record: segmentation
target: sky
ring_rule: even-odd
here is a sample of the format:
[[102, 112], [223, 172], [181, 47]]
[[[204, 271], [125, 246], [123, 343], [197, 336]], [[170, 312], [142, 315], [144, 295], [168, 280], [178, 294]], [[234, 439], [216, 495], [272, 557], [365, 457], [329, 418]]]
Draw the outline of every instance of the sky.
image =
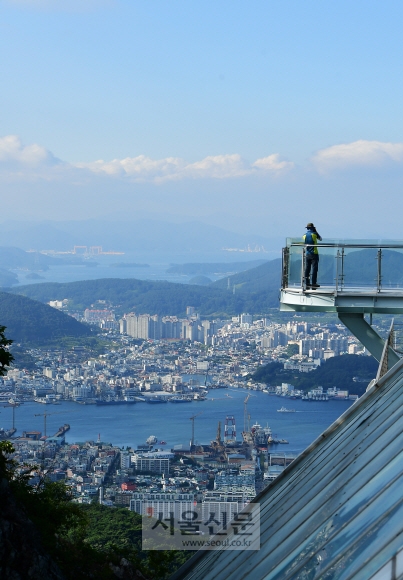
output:
[[253, 232], [269, 236], [299, 235], [309, 220], [314, 222], [323, 237], [401, 238], [403, 158], [403, 38], [401, 31], [403, 4], [400, 0], [275, 0], [141, 0], [0, 0], [0, 172], [1, 220], [134, 219], [144, 216], [175, 221], [197, 220], [238, 232]]

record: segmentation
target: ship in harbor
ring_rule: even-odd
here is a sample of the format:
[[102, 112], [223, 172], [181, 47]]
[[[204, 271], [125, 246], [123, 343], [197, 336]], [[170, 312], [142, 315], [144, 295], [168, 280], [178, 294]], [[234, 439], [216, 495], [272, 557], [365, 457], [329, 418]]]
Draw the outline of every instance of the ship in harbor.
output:
[[195, 394], [194, 392], [193, 399], [195, 401], [206, 401], [207, 399], [207, 395], [204, 393], [196, 392]]
[[45, 397], [35, 397], [34, 400], [34, 402], [48, 405], [53, 403], [53, 400], [50, 399]]
[[270, 446], [280, 444], [288, 444], [289, 442], [285, 439], [281, 439], [276, 436], [278, 435], [273, 435], [271, 429], [267, 423], [265, 427], [262, 427], [259, 423], [255, 423], [251, 428], [249, 432], [249, 430], [242, 432], [242, 436], [243, 440], [246, 445], [252, 446], [256, 449], [268, 449]]
[[256, 422], [251, 428], [251, 432], [253, 441], [256, 447], [266, 447], [273, 442], [272, 431], [271, 429], [267, 424], [265, 428]]
[[152, 435], [147, 438], [146, 443], [150, 446], [155, 445], [158, 441], [157, 437], [153, 435]]
[[188, 403], [193, 401], [194, 400], [193, 398], [188, 396], [183, 395], [181, 396], [174, 396], [169, 399], [169, 402], [172, 403]]
[[162, 397], [154, 396], [146, 398], [146, 402], [149, 404], [156, 404], [167, 403], [167, 399]]
[[123, 399], [96, 399], [96, 404], [99, 405], [114, 405], [131, 404], [135, 404], [136, 402], [135, 398], [133, 397], [126, 397]]
[[282, 413], [294, 413], [296, 412], [295, 409], [287, 409], [287, 408], [283, 406], [279, 409], [277, 409], [277, 412]]
[[302, 400], [305, 401], [311, 401], [309, 402], [316, 401], [328, 401], [329, 399], [328, 395], [319, 393], [320, 394], [311, 394], [311, 392], [310, 392], [306, 395], [302, 396]]

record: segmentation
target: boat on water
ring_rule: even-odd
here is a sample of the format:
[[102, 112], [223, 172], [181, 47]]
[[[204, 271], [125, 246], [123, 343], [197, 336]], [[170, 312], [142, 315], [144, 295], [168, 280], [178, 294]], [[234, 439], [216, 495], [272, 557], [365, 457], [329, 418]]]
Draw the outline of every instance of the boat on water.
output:
[[45, 397], [35, 397], [34, 400], [35, 402], [43, 404], [52, 404], [53, 402], [52, 400]]
[[157, 443], [158, 441], [157, 437], [153, 435], [151, 435], [146, 439], [146, 443], [149, 445], [153, 445]]
[[13, 406], [20, 406], [24, 402], [18, 399], [10, 398], [8, 400], [8, 405]]
[[167, 399], [165, 398], [160, 397], [156, 396], [154, 396], [147, 398], [146, 401], [149, 404], [154, 404], [167, 403]]
[[192, 402], [193, 399], [189, 397], [185, 396], [174, 396], [169, 399], [169, 402], [174, 403], [187, 403]]
[[272, 439], [272, 443], [275, 444], [288, 444], [289, 442], [288, 440], [282, 439], [278, 439], [277, 436], [276, 437]]
[[295, 409], [287, 409], [286, 407], [282, 406], [281, 408], [277, 410], [277, 412], [282, 413], [294, 413], [296, 412]]
[[109, 400], [97, 399], [96, 402], [97, 405], [115, 405], [130, 404], [134, 404], [137, 402], [133, 399], [134, 400], [120, 400], [122, 399]]
[[203, 401], [207, 400], [207, 396], [203, 393], [195, 393], [193, 396], [193, 400], [196, 401]]
[[273, 440], [271, 427], [270, 429], [267, 423], [266, 427], [262, 427], [259, 423], [255, 423], [251, 428], [251, 433], [252, 439], [255, 445], [262, 447], [266, 447], [271, 444]]

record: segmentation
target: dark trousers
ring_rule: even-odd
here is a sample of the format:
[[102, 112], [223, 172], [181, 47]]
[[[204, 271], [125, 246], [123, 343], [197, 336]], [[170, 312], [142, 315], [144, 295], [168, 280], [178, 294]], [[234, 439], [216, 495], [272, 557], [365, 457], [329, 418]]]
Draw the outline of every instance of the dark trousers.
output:
[[312, 269], [312, 285], [316, 285], [317, 283], [318, 266], [319, 260], [319, 254], [310, 254], [306, 253], [305, 276], [305, 281], [306, 285], [311, 285], [310, 279], [311, 271]]

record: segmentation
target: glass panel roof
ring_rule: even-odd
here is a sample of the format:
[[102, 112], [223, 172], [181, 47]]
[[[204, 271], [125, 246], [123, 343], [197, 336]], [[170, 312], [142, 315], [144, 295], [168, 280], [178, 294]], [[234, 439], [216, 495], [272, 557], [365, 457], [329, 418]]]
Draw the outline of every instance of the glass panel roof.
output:
[[172, 578], [224, 580], [228, 579], [279, 580], [368, 579], [378, 572], [403, 547], [403, 360], [398, 363], [373, 387], [351, 407], [254, 500], [261, 508], [261, 550], [254, 552], [221, 551], [198, 553]]

